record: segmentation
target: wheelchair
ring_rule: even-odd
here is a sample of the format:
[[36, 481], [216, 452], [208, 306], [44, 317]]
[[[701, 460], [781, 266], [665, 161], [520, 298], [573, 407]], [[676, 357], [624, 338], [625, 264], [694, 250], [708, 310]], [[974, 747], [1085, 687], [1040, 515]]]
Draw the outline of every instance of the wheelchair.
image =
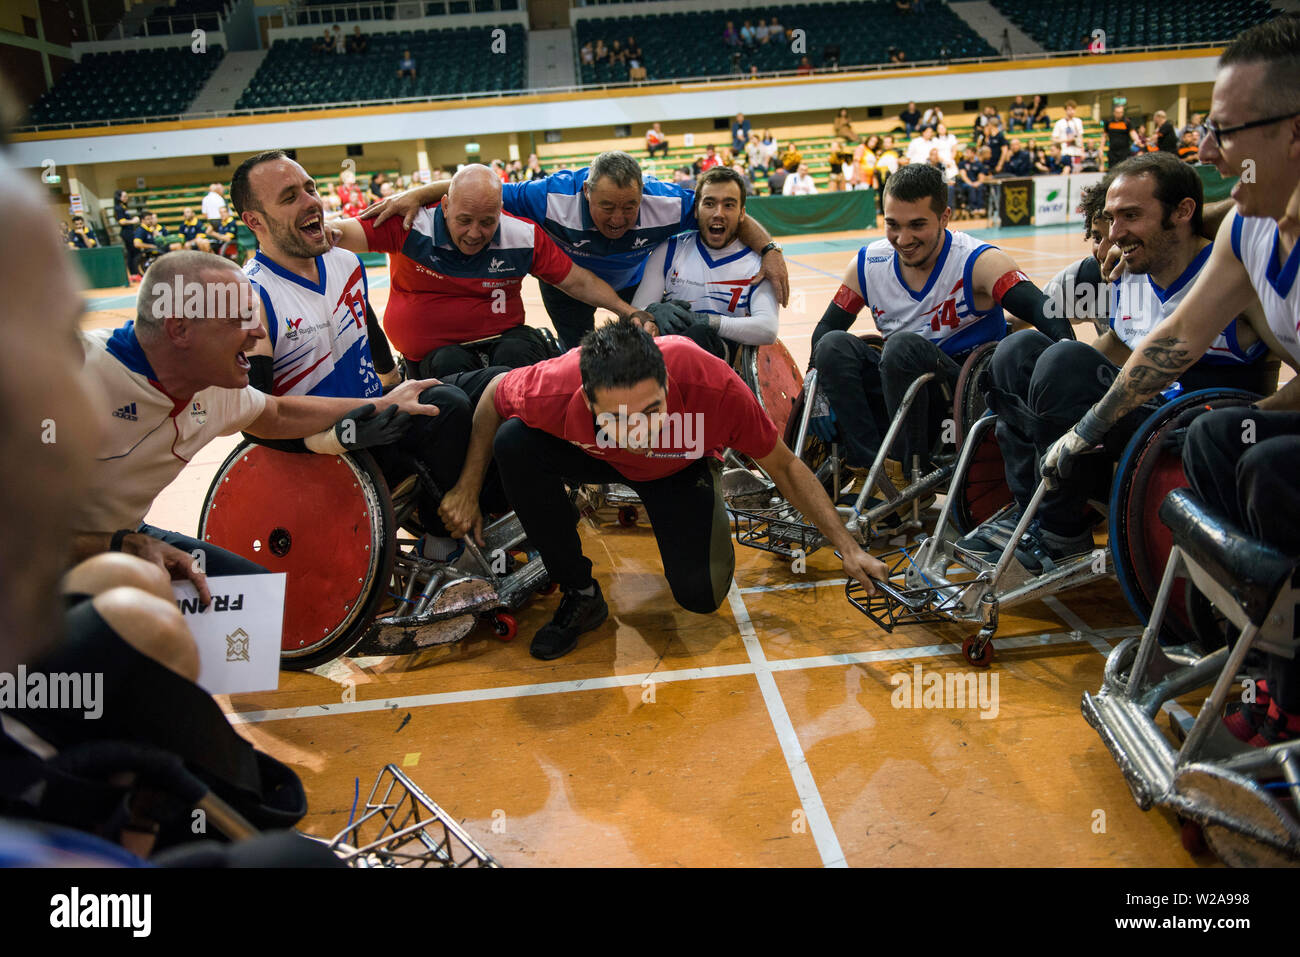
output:
[[[798, 366], [780, 339], [772, 343], [757, 346], [742, 345], [733, 361], [733, 368], [754, 394], [763, 409], [771, 418], [783, 435], [795, 409], [803, 378]], [[753, 500], [767, 502], [776, 487], [755, 462], [733, 450], [724, 450], [724, 466], [721, 478], [724, 498], [728, 504]], [[583, 514], [590, 515], [602, 507], [616, 507], [618, 524], [628, 529], [638, 524], [640, 499], [631, 488], [620, 483], [612, 483], [607, 486], [583, 486], [578, 495], [578, 505]]]
[[[958, 549], [955, 542], [1012, 501], [994, 431], [996, 416], [987, 411], [966, 430], [950, 488], [933, 533], [920, 543], [913, 554], [904, 546], [879, 556], [889, 569], [889, 579], [876, 582], [877, 594], [867, 597], [860, 583], [849, 580], [845, 594], [850, 603], [888, 633], [900, 625], [954, 622], [978, 625], [978, 633], [964, 640], [961, 652], [970, 664], [981, 667], [991, 664], [1000, 611], [1108, 577], [1106, 553], [1099, 548], [1057, 564], [1048, 559], [1037, 573], [1026, 569], [1016, 555], [1016, 546], [1033, 520], [1047, 488], [1041, 481], [1007, 544], [996, 560], [986, 561]], [[1210, 408], [1247, 404], [1258, 397], [1236, 389], [1208, 389], [1181, 395], [1161, 405], [1128, 442], [1115, 472], [1109, 504], [1093, 503], [1107, 514], [1111, 567], [1134, 608], [1145, 621], [1155, 598], [1150, 569], [1161, 567], [1171, 548], [1170, 535], [1152, 529], [1159, 496], [1185, 483], [1180, 454], [1171, 445], [1182, 412], [1198, 406]], [[1191, 612], [1173, 620], [1164, 640], [1171, 645], [1188, 642], [1194, 623], [1207, 615], [1200, 599], [1189, 599]]]
[[362, 450], [335, 456], [286, 453], [245, 441], [226, 458], [208, 490], [201, 514], [198, 537], [287, 576], [280, 666], [298, 671], [317, 666], [345, 654], [404, 654], [461, 640], [482, 620], [489, 621], [500, 639], [511, 640], [518, 630], [512, 614], [533, 592], [551, 590], [547, 573], [513, 511], [485, 525], [482, 549], [466, 537], [462, 554], [449, 564], [422, 557], [415, 548], [419, 540], [399, 538], [401, 528], [422, 534], [415, 512], [421, 482], [437, 489], [422, 463], [413, 460], [414, 473], [391, 491], [373, 457]]
[[[1159, 506], [1160, 540], [1171, 544], [1153, 602], [1144, 633], [1119, 644], [1109, 654], [1100, 691], [1082, 696], [1081, 711], [1114, 757], [1140, 809], [1163, 806], [1178, 815], [1184, 847], [1195, 854], [1207, 846], [1229, 866], [1300, 865], [1300, 739], [1257, 748], [1239, 742], [1220, 721], [1227, 698], [1249, 654], [1257, 648], [1292, 660], [1300, 650], [1295, 628], [1296, 605], [1300, 600], [1299, 562], [1247, 536], [1206, 508], [1188, 488], [1170, 491]], [[1175, 587], [1180, 580], [1204, 596], [1236, 633], [1234, 643], [1192, 658], [1170, 655], [1161, 642], [1161, 631], [1176, 604]], [[1211, 689], [1200, 710], [1177, 748], [1158, 728], [1155, 716], [1168, 701], [1204, 688]], [[1157, 494], [1161, 483], [1155, 480], [1150, 489]]]
[[[935, 468], [923, 475], [914, 470], [909, 485], [897, 489], [884, 474], [884, 461], [920, 391], [938, 374], [931, 372], [918, 377], [905, 392], [897, 412], [887, 430], [863, 487], [851, 504], [843, 504], [839, 497], [845, 486], [843, 459], [837, 442], [828, 444], [808, 430], [818, 389], [817, 369], [809, 371], [785, 425], [783, 438], [792, 451], [808, 465], [832, 499], [848, 531], [864, 546], [884, 533], [897, 534], [899, 527], [891, 522], [901, 504], [912, 504], [911, 526], [920, 528], [919, 501], [926, 494], [945, 490], [953, 474], [956, 456], [950, 452], [935, 454]], [[791, 558], [809, 555], [827, 543], [827, 539], [792, 506], [775, 497], [761, 507], [732, 507], [733, 529], [736, 543]], [[987, 407], [977, 384], [981, 373], [988, 367], [997, 342], [986, 342], [967, 353], [952, 395], [952, 426], [957, 448]], [[986, 492], [966, 506], [970, 519], [980, 515], [980, 521], [994, 513], [999, 496]], [[883, 349], [884, 338], [871, 334], [861, 336], [873, 349]], [[868, 508], [868, 498], [874, 493], [881, 502]], [[1003, 480], [1003, 499], [1011, 498]]]
[[[490, 349], [500, 341], [500, 335], [458, 344], [473, 355], [479, 369], [486, 368], [490, 365]], [[548, 359], [557, 357], [564, 354], [552, 331], [545, 327], [531, 327], [537, 331], [543, 339]], [[419, 374], [420, 362], [412, 360], [400, 355], [397, 360], [404, 379], [415, 379], [422, 378]]]

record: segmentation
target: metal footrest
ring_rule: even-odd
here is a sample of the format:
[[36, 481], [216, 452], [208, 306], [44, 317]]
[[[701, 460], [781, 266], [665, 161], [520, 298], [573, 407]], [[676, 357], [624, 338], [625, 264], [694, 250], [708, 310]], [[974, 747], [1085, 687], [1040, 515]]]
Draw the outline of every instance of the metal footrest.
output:
[[846, 584], [845, 593], [848, 601], [888, 634], [900, 625], [950, 623], [958, 617], [958, 606], [965, 587], [952, 584], [943, 586], [931, 585], [912, 587], [904, 584], [909, 571], [914, 569], [912, 558], [906, 550], [900, 549], [878, 556], [889, 568], [888, 580], [873, 579], [877, 594], [868, 596], [860, 583], [851, 578]]
[[807, 557], [828, 542], [815, 526], [807, 522], [799, 512], [790, 505], [783, 505], [768, 508], [748, 509], [727, 508], [732, 518], [734, 536], [738, 544], [781, 555], [788, 558]]

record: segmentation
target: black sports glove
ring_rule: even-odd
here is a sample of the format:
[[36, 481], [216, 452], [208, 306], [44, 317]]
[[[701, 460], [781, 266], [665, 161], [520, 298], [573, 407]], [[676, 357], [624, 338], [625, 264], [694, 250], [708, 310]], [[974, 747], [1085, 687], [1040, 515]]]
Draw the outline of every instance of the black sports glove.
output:
[[695, 322], [695, 315], [687, 302], [679, 300], [670, 301], [650, 304], [645, 310], [653, 317], [661, 335], [670, 335], [679, 334]]
[[334, 426], [335, 437], [345, 449], [354, 450], [392, 443], [403, 436], [411, 424], [411, 414], [398, 410], [395, 405], [389, 405], [381, 412], [375, 415], [375, 404], [367, 403], [348, 412]]

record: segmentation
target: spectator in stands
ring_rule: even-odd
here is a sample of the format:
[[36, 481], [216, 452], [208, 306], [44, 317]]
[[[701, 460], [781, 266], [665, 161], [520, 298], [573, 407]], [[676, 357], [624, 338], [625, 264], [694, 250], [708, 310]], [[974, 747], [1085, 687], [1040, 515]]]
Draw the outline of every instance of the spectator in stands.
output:
[[742, 46], [752, 50], [756, 45], [756, 37], [755, 30], [750, 20], [745, 20], [740, 30], [739, 34]]
[[810, 75], [813, 71], [812, 66], [807, 56], [802, 56], [795, 72], [798, 75]]
[[1197, 112], [1193, 112], [1187, 125], [1186, 125], [1178, 131], [1178, 138], [1181, 144], [1185, 132], [1192, 130], [1196, 132], [1198, 143], [1204, 140], [1208, 133], [1208, 129], [1204, 122], [1204, 114]]
[[765, 130], [760, 141], [763, 151], [763, 165], [770, 170], [776, 162], [779, 149], [779, 143], [777, 139], [770, 130]]
[[810, 195], [817, 193], [817, 187], [809, 172], [806, 164], [800, 163], [794, 174], [790, 175], [785, 181], [782, 188], [782, 193], [787, 196]]
[[1037, 172], [1047, 174], [1072, 173], [1072, 165], [1069, 159], [1063, 155], [1060, 143], [1051, 143], [1047, 151], [1039, 155], [1035, 168]]
[[972, 218], [977, 210], [982, 214], [986, 207], [985, 196], [985, 177], [988, 169], [979, 158], [976, 149], [972, 146], [966, 146], [963, 158], [957, 162], [957, 177], [954, 185], [958, 204], [957, 210], [958, 218]]
[[165, 236], [163, 228], [158, 222], [156, 213], [144, 208], [140, 213], [141, 224], [135, 228], [133, 243], [137, 251], [142, 274], [154, 260], [165, 251], [182, 248], [180, 241], [169, 242], [170, 237]]
[[228, 209], [222, 220], [214, 226], [209, 224], [207, 235], [214, 245], [218, 254], [238, 263], [238, 225], [239, 221]]
[[613, 41], [609, 54], [609, 61], [611, 66], [618, 65], [625, 65], [627, 57], [627, 50], [622, 46], [621, 41], [617, 40]]
[[906, 60], [906, 52], [901, 48], [895, 48], [891, 47], [889, 50], [889, 62], [896, 64], [903, 64]]
[[1023, 95], [1017, 94], [1009, 106], [1008, 125], [1008, 132], [1014, 133], [1018, 123], [1026, 133], [1031, 130], [1029, 107], [1025, 101]]
[[348, 169], [344, 169], [335, 188], [340, 201], [340, 207], [345, 217], [351, 218], [357, 216], [368, 205], [363, 196], [361, 189], [356, 183], [355, 173]]
[[748, 174], [744, 164], [738, 159], [730, 168], [740, 176], [744, 183], [747, 197], [755, 195], [757, 191], [754, 183]]
[[333, 28], [332, 37], [333, 46], [335, 54], [342, 55], [346, 54], [348, 49], [345, 35], [343, 34], [340, 26], [336, 24]]
[[922, 114], [918, 109], [915, 101], [909, 101], [908, 105], [898, 116], [903, 125], [905, 133], [909, 137], [913, 136], [921, 124]]
[[523, 181], [529, 182], [547, 177], [547, 171], [541, 166], [540, 161], [536, 153], [530, 153], [528, 159], [527, 164], [523, 170]]
[[731, 135], [731, 148], [734, 154], [743, 154], [751, 133], [751, 125], [742, 112], [738, 113], [730, 125]]
[[782, 165], [777, 165], [768, 178], [769, 195], [784, 195], [784, 186], [790, 175], [789, 171]]
[[822, 66], [828, 69], [834, 69], [838, 68], [841, 55], [841, 47], [839, 43], [832, 42], [824, 45], [822, 53]]
[[909, 163], [921, 163], [926, 162], [930, 151], [935, 146], [934, 139], [935, 132], [933, 128], [927, 126], [921, 128], [920, 135], [911, 140], [907, 149], [907, 155]]
[[842, 139], [847, 143], [857, 142], [857, 135], [853, 128], [847, 108], [840, 108], [833, 122], [833, 136]]
[[947, 203], [949, 208], [954, 208], [956, 204], [956, 193], [955, 189], [956, 169], [955, 164], [950, 165], [944, 162], [937, 148], [932, 148], [926, 160], [926, 164], [938, 170], [944, 178], [948, 193]]
[[734, 26], [733, 21], [727, 20], [722, 36], [722, 39], [725, 46], [736, 48], [740, 46], [740, 37]]
[[414, 80], [417, 76], [416, 64], [409, 49], [404, 49], [397, 73], [398, 79], [405, 78]]
[[312, 47], [313, 52], [318, 54], [329, 53], [333, 51], [333, 39], [328, 26], [321, 36], [317, 38]]
[[183, 239], [183, 248], [205, 252], [211, 252], [210, 244], [206, 234], [208, 224], [197, 216], [192, 207], [184, 207], [182, 214], [182, 221], [179, 226], [179, 232]]
[[864, 138], [855, 150], [852, 168], [852, 182], [854, 190], [866, 190], [875, 188], [875, 181], [876, 155], [879, 150], [881, 139], [879, 135], [873, 134]]
[[765, 19], [760, 18], [755, 28], [755, 39], [758, 45], [766, 45], [769, 41], [770, 33], [769, 28]]
[[595, 62], [593, 43], [589, 41], [581, 47], [580, 51], [581, 63], [585, 66], [592, 66]]
[[1012, 138], [1007, 149], [1001, 172], [1002, 177], [1026, 177], [1034, 174], [1033, 158], [1020, 138]]
[[656, 150], [662, 150], [663, 156], [667, 156], [669, 145], [666, 135], [662, 132], [660, 122], [654, 122], [652, 126], [645, 134], [646, 143], [646, 147], [650, 157], [654, 157]]
[[1166, 111], [1157, 109], [1152, 118], [1152, 136], [1157, 150], [1176, 154], [1178, 149], [1178, 138], [1175, 132], [1173, 124], [1168, 119]]
[[766, 177], [768, 171], [767, 156], [758, 133], [751, 133], [749, 140], [745, 148], [745, 152], [750, 178]]
[[596, 64], [607, 64], [609, 61], [609, 52], [605, 45], [603, 38], [597, 38], [594, 54]]
[[877, 211], [883, 210], [882, 196], [885, 183], [890, 175], [895, 172], [900, 164], [900, 156], [895, 147], [893, 135], [885, 135], [880, 142], [880, 146], [876, 156]]
[[794, 172], [803, 160], [802, 154], [792, 143], [781, 156], [781, 165], [785, 167], [788, 172]]
[[372, 175], [368, 188], [368, 192], [371, 198], [371, 202], [377, 201], [382, 195], [382, 186], [387, 182], [385, 173], [381, 171]]
[[1052, 142], [1061, 146], [1063, 155], [1070, 159], [1083, 156], [1083, 144], [1084, 132], [1082, 120], [1076, 116], [1076, 104], [1074, 100], [1067, 100], [1064, 106], [1065, 113], [1054, 125], [1051, 136]]
[[359, 26], [355, 26], [353, 34], [348, 40], [348, 52], [355, 54], [365, 54], [368, 50], [369, 41]]
[[201, 207], [203, 218], [212, 223], [217, 223], [222, 219], [226, 208], [223, 183], [211, 183], [207, 194], [202, 198]]
[[92, 228], [88, 227], [81, 215], [74, 215], [72, 219], [71, 228], [68, 234], [68, 247], [73, 248], [96, 248], [101, 245]]
[[718, 155], [714, 146], [711, 144], [707, 146], [706, 153], [700, 161], [700, 173], [717, 166], [722, 165], [722, 158]]
[[1142, 142], [1137, 127], [1125, 114], [1125, 106], [1116, 103], [1112, 109], [1112, 117], [1107, 123], [1105, 129], [1107, 140], [1107, 160], [1108, 168], [1112, 168], [1125, 160], [1137, 149], [1141, 148]]
[[983, 128], [980, 135], [977, 139], [977, 145], [988, 148], [991, 152], [993, 171], [995, 175], [1001, 173], [1008, 144], [1006, 137], [1002, 132], [1000, 120], [994, 117]]
[[771, 42], [782, 43], [788, 38], [788, 32], [781, 24], [777, 15], [774, 13], [769, 19], [768, 23]]
[[949, 133], [945, 124], [940, 123], [935, 126], [934, 146], [939, 149], [946, 163], [955, 163], [958, 152], [958, 140], [956, 136]]
[[974, 133], [977, 139], [982, 134], [985, 127], [994, 120], [998, 120], [1000, 124], [1000, 118], [994, 105], [989, 104], [984, 106], [982, 111], [975, 121], [974, 128]]
[[844, 191], [846, 187], [846, 180], [844, 167], [852, 164], [853, 154], [843, 138], [837, 138], [830, 146], [828, 157], [829, 172], [828, 185], [828, 191]]
[[937, 130], [938, 126], [944, 123], [945, 119], [942, 109], [936, 105], [927, 109], [923, 115], [920, 125], [923, 128], [928, 128]]
[[694, 183], [691, 168], [686, 166], [675, 168], [674, 173], [673, 182], [678, 185], [689, 185]]
[[381, 185], [380, 200], [385, 199], [391, 196], [396, 192], [391, 182], [386, 182]]
[[629, 64], [634, 60], [640, 61], [644, 60], [643, 53], [635, 36], [628, 36], [625, 47], [626, 54]]
[[1177, 152], [1179, 158], [1190, 164], [1198, 163], [1199, 139], [1196, 129], [1189, 126], [1185, 128]]
[[1050, 118], [1047, 113], [1048, 97], [1042, 94], [1035, 94], [1030, 107], [1030, 129], [1040, 124], [1046, 129], [1050, 129], [1052, 125]]

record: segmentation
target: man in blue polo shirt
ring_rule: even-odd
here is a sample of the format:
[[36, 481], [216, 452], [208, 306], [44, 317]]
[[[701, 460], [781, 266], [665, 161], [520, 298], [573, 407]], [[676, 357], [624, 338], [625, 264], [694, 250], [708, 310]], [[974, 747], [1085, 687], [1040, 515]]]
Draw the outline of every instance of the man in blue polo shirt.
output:
[[[598, 154], [589, 168], [557, 171], [543, 180], [503, 185], [502, 196], [505, 212], [536, 221], [575, 263], [591, 271], [615, 289], [622, 300], [630, 303], [649, 255], [661, 243], [681, 231], [698, 228], [694, 213], [694, 191], [642, 176], [638, 161], [620, 150]], [[573, 348], [594, 324], [595, 308], [542, 281], [541, 296], [564, 349]], [[754, 280], [770, 279], [783, 306], [788, 300], [788, 279], [781, 249], [752, 217], [746, 217], [739, 238], [745, 245], [760, 252], [763, 267]], [[374, 218], [376, 227], [394, 214], [401, 215], [408, 230], [422, 207], [439, 201], [446, 192], [450, 181], [442, 180], [394, 197], [363, 212], [361, 219]]]

